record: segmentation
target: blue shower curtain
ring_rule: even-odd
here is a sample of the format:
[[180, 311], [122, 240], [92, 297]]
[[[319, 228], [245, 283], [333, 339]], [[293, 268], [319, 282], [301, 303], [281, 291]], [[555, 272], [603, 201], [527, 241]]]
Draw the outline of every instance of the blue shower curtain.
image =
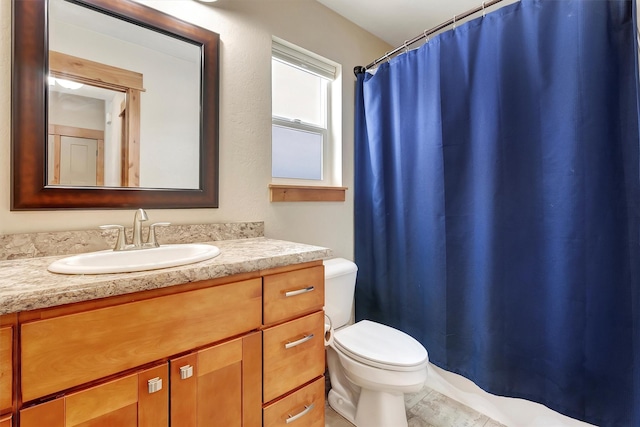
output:
[[569, 416], [603, 426], [640, 426], [640, 273], [639, 229], [640, 209], [637, 45], [635, 39], [635, 4], [628, 1], [523, 0], [441, 34], [419, 47], [380, 65], [375, 74], [359, 74], [356, 87], [355, 256], [359, 269], [356, 294], [356, 317], [372, 319], [402, 329], [424, 343], [434, 364], [467, 377], [489, 392], [536, 401]]

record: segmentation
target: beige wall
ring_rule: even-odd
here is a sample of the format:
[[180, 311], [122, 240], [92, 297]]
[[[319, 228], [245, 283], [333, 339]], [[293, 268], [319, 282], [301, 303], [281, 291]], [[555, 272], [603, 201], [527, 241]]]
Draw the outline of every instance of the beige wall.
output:
[[[337, 255], [352, 258], [353, 254], [353, 140], [354, 66], [368, 63], [390, 49], [388, 45], [313, 0], [222, 0], [210, 5], [188, 0], [138, 0], [143, 3], [217, 32], [221, 36], [220, 72], [220, 209], [148, 210], [151, 221], [169, 221], [179, 224], [236, 221], [265, 221], [265, 234], [269, 237], [331, 247]], [[272, 34], [341, 64], [343, 71], [343, 185], [349, 187], [346, 203], [269, 203], [271, 114], [270, 85], [270, 48]], [[0, 234], [42, 231], [73, 230], [93, 228], [106, 223], [131, 224], [133, 210], [10, 212], [10, 109], [11, 1], [1, 0], [0, 7], [0, 91], [3, 95], [0, 99]]]

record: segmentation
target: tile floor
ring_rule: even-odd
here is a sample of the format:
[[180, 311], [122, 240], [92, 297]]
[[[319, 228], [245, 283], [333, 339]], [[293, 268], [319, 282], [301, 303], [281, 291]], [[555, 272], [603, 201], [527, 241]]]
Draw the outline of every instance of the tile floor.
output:
[[[425, 386], [421, 391], [406, 396], [405, 403], [409, 427], [507, 427], [478, 412]], [[325, 421], [325, 427], [354, 427], [327, 405], [325, 412], [326, 416]]]

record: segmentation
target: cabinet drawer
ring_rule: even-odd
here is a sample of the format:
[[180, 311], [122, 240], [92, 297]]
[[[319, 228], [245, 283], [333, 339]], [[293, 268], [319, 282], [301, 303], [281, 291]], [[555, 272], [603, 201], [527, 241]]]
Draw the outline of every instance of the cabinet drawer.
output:
[[313, 427], [325, 427], [324, 376], [311, 383], [292, 394], [265, 407], [263, 411], [263, 415], [264, 427], [296, 426]]
[[264, 324], [267, 325], [293, 318], [322, 309], [324, 304], [324, 265], [271, 275], [264, 276]]
[[250, 280], [181, 293], [28, 323], [22, 325], [21, 364], [22, 395], [25, 402], [94, 380], [123, 371], [258, 328], [261, 322], [261, 279]]
[[13, 327], [4, 327], [0, 329], [0, 411], [8, 410], [12, 408], [12, 403], [13, 365], [12, 366], [13, 359]]
[[323, 333], [324, 329], [324, 313], [320, 311], [292, 321], [263, 330], [263, 357], [264, 361], [263, 372], [264, 377], [263, 386], [264, 402], [268, 402], [323, 374], [325, 369], [325, 357]]

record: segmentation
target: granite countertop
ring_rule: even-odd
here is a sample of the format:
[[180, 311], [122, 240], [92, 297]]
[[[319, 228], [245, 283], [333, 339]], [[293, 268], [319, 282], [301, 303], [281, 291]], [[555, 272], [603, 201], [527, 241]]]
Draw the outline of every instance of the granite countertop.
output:
[[209, 260], [182, 266], [141, 272], [92, 275], [69, 275], [52, 273], [47, 270], [47, 266], [52, 262], [65, 256], [52, 256], [0, 261], [0, 314], [5, 314], [42, 308], [153, 289], [279, 267], [323, 259], [331, 256], [331, 250], [321, 247], [260, 237], [234, 240], [217, 240], [209, 243], [219, 247], [222, 252], [218, 256]]

